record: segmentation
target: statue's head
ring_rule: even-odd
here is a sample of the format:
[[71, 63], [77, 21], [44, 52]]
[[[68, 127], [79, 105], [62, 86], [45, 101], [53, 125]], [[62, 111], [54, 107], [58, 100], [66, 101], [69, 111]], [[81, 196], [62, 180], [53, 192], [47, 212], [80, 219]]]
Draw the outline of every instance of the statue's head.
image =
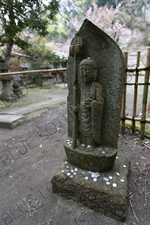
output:
[[70, 53], [72, 56], [79, 53], [80, 49], [82, 46], [82, 40], [78, 35], [77, 37], [77, 33], [73, 39], [72, 39], [70, 47]]
[[90, 83], [96, 80], [97, 71], [97, 67], [96, 63], [93, 59], [89, 58], [82, 60], [80, 64], [80, 74], [82, 75], [83, 79], [84, 82], [86, 83]]

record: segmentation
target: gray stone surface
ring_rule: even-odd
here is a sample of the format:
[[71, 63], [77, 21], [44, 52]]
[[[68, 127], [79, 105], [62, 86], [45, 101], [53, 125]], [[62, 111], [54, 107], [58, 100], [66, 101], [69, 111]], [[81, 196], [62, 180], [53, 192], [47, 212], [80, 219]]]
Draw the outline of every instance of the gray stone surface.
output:
[[92, 23], [86, 19], [83, 23], [80, 29], [72, 40], [70, 46], [70, 51], [67, 68], [68, 92], [67, 104], [68, 112], [68, 136], [64, 142], [64, 146], [68, 161], [61, 164], [57, 169], [51, 179], [52, 185], [52, 191], [73, 199], [79, 201], [90, 208], [103, 213], [120, 220], [125, 220], [126, 216], [127, 203], [128, 199], [128, 181], [130, 165], [129, 160], [126, 156], [121, 155], [116, 159], [118, 148], [119, 125], [120, 121], [120, 114], [125, 72], [124, 57], [118, 45], [106, 34]]
[[1, 114], [0, 117], [0, 128], [8, 128], [12, 129], [16, 127], [18, 125], [23, 121], [23, 115], [15, 115]]
[[80, 168], [94, 171], [103, 172], [107, 171], [111, 169], [114, 163], [117, 153], [118, 149], [117, 148], [113, 148], [103, 147], [105, 146], [98, 147], [93, 150], [89, 151], [87, 148], [87, 152], [85, 149], [81, 149], [75, 148], [77, 149], [73, 149], [70, 147], [70, 142], [67, 141], [70, 139], [68, 139], [64, 141], [64, 146], [67, 157], [69, 162], [74, 165], [79, 167]]
[[[67, 100], [68, 114], [68, 136], [64, 144], [65, 151], [69, 162], [83, 169], [87, 169], [99, 172], [102, 172], [110, 170], [114, 163], [117, 152], [120, 117], [120, 113], [125, 72], [124, 57], [119, 47], [108, 35], [88, 20], [86, 19], [83, 23], [80, 29], [72, 40], [70, 46], [70, 52], [68, 60], [67, 70], [68, 90], [69, 92]], [[103, 149], [108, 148], [107, 154]]]
[[[37, 111], [41, 109], [46, 108], [55, 104], [58, 104], [66, 100], [64, 100], [64, 97], [62, 97], [56, 98], [58, 97], [54, 98], [56, 99], [47, 100], [42, 102], [36, 103], [32, 103], [31, 105], [23, 106], [25, 107], [11, 109], [11, 114], [14, 115], [18, 114], [25, 115], [31, 113], [35, 111]], [[9, 111], [5, 110], [4, 113], [5, 111], [5, 113]]]
[[[63, 104], [66, 102], [67, 90], [68, 89], [60, 89], [56, 90], [56, 88], [54, 91], [42, 93], [41, 97], [40, 98], [40, 93], [33, 93], [28, 92], [27, 96], [23, 97], [22, 99], [18, 100], [18, 106], [13, 105], [13, 103], [8, 107], [1, 108], [0, 113], [0, 128], [5, 128], [12, 129], [24, 121], [26, 121], [35, 117], [39, 116], [48, 109], [55, 106]], [[30, 103], [28, 102], [35, 98], [35, 95], [37, 99], [36, 102], [32, 102]], [[45, 100], [43, 99], [43, 95], [45, 95]]]
[[101, 173], [84, 170], [78, 168], [74, 166], [66, 161], [61, 164], [55, 171], [52, 176], [51, 180], [52, 184], [52, 190], [54, 193], [58, 193], [66, 197], [74, 200], [79, 201], [90, 208], [103, 213], [119, 220], [125, 220], [126, 216], [126, 212], [128, 200], [128, 189], [129, 175], [130, 163], [128, 158], [124, 154], [119, 153], [113, 168], [109, 172]]
[[[102, 119], [101, 132], [101, 145], [117, 148], [120, 117], [121, 99], [122, 94], [123, 90], [124, 72], [125, 71], [124, 64], [124, 58], [122, 53], [120, 49], [114, 41], [106, 34], [96, 26], [89, 21], [85, 20], [82, 25], [79, 31], [77, 32], [77, 36], [81, 37], [83, 44], [80, 50], [76, 56], [76, 70], [75, 72], [74, 56], [70, 54], [68, 59], [67, 72], [68, 88], [69, 92], [67, 102], [68, 100], [68, 137], [73, 137], [73, 95], [74, 77], [76, 72], [78, 76], [78, 98], [77, 102], [80, 106], [80, 93], [81, 89], [82, 77], [79, 70], [79, 65], [82, 60], [89, 57], [95, 61], [97, 65], [97, 81], [103, 86], [104, 102]], [[77, 125], [80, 126], [80, 124]]]

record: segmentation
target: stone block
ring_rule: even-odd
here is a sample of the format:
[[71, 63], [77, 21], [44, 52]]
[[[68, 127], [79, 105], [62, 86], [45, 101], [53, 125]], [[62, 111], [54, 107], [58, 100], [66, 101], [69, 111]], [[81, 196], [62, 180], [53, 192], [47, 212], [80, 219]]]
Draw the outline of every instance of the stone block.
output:
[[13, 129], [21, 123], [24, 119], [25, 118], [21, 115], [14, 115], [10, 114], [12, 115], [6, 114], [0, 114], [0, 128]]
[[123, 154], [119, 153], [112, 169], [107, 172], [102, 173], [85, 170], [79, 168], [74, 166], [66, 161], [59, 165], [52, 176], [51, 180], [52, 184], [52, 189], [53, 193], [58, 193], [66, 197], [80, 202], [84, 205], [96, 211], [101, 212], [106, 215], [111, 217], [122, 221], [125, 220], [128, 201], [128, 190], [129, 176], [130, 162], [128, 158]]
[[114, 148], [102, 146], [97, 147], [94, 149], [91, 148], [87, 146], [86, 148], [81, 145], [80, 145], [75, 149], [73, 149], [71, 144], [72, 142], [72, 140], [70, 139], [66, 139], [64, 142], [64, 146], [68, 161], [69, 162], [74, 165], [79, 167], [83, 169], [89, 170], [97, 172], [103, 172], [107, 171], [111, 169], [114, 163], [118, 150], [117, 148]]

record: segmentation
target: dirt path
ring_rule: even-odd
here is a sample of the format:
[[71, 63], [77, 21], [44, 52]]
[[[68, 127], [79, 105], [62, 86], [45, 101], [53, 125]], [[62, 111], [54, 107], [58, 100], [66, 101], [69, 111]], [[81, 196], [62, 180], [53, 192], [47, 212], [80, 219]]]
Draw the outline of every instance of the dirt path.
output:
[[22, 124], [13, 130], [8, 130], [0, 129], [0, 141], [1, 145], [0, 152], [0, 198], [1, 202], [0, 207], [0, 225], [58, 225], [134, 225], [138, 224], [143, 225], [150, 225], [150, 150], [149, 139], [145, 139], [143, 143], [139, 142], [138, 136], [134, 136], [127, 130], [126, 135], [119, 138], [119, 150], [130, 157], [131, 161], [131, 170], [129, 194], [129, 204], [127, 212], [127, 218], [125, 222], [120, 222], [105, 216], [100, 213], [94, 212], [78, 203], [65, 199], [60, 196], [53, 194], [51, 188], [50, 178], [54, 170], [65, 158], [65, 153], [62, 144], [67, 132], [66, 111], [66, 104], [59, 107], [48, 111], [40, 116]]

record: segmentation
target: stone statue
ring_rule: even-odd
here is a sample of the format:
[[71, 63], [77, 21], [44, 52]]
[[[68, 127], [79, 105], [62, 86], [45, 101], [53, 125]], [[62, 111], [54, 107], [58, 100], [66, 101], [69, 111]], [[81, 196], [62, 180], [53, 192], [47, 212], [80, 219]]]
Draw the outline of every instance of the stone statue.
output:
[[[71, 41], [66, 73], [68, 88], [67, 104], [68, 130], [67, 136], [63, 143], [67, 158], [56, 169], [51, 179], [52, 185], [52, 191], [80, 202], [94, 210], [99, 211], [118, 219], [125, 220], [128, 198], [129, 159], [118, 151], [118, 141], [120, 125], [120, 113], [124, 83], [125, 71], [124, 58], [120, 49], [112, 39], [95, 25], [86, 19], [83, 23], [79, 31]], [[116, 160], [117, 151], [118, 155]]]
[[94, 60], [90, 58], [89, 58], [82, 60], [80, 64], [80, 76], [82, 77], [81, 92], [80, 100], [79, 113], [78, 118], [79, 116], [79, 137], [78, 135], [80, 145], [80, 149], [87, 150], [85, 151], [90, 151], [92, 150], [100, 144], [101, 144], [101, 124], [103, 108], [104, 99], [103, 96], [102, 85], [98, 82], [96, 81], [97, 73], [97, 68], [96, 64]]
[[118, 149], [118, 138], [120, 118], [121, 98], [123, 88], [124, 66], [124, 59], [122, 53], [117, 45], [104, 33], [97, 27], [87, 20], [85, 20], [81, 28], [71, 41], [66, 74], [67, 74], [68, 92], [67, 103], [68, 125], [68, 135], [64, 142], [64, 146], [68, 162], [80, 168], [92, 171], [104, 172], [110, 170], [114, 164]]

